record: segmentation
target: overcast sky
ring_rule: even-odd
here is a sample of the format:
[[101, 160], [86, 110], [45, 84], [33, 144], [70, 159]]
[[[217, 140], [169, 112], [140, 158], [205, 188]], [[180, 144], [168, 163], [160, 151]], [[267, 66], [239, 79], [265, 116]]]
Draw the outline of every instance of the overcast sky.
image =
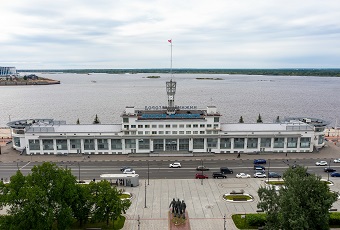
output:
[[87, 68], [170, 68], [170, 44], [167, 39], [173, 40], [173, 68], [340, 68], [340, 0], [334, 0], [133, 0], [1, 0], [0, 13], [0, 66], [14, 66], [18, 69], [54, 69]]

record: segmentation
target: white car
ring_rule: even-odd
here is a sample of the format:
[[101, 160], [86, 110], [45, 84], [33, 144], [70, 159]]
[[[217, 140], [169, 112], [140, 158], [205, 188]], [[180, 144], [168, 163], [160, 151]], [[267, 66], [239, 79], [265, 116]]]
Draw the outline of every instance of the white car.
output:
[[179, 162], [175, 162], [171, 164], [169, 164], [169, 168], [181, 168], [181, 164]]
[[254, 174], [254, 178], [266, 178], [266, 174], [262, 172], [257, 172]]
[[250, 178], [250, 175], [245, 173], [240, 173], [236, 175], [236, 178]]
[[123, 173], [124, 174], [135, 174], [135, 172], [132, 168], [128, 168], [124, 170]]
[[325, 161], [318, 161], [320, 162], [316, 162], [315, 165], [318, 166], [327, 166], [327, 162]]
[[340, 163], [340, 158], [336, 159], [334, 159], [333, 162], [336, 163]]

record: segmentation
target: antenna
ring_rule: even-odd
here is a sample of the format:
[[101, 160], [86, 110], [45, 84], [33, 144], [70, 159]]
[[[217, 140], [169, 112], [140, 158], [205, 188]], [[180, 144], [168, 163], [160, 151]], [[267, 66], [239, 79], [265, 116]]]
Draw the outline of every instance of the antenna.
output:
[[174, 99], [176, 91], [176, 82], [171, 79], [173, 78], [172, 71], [172, 39], [168, 40], [168, 41], [171, 45], [171, 55], [170, 72], [171, 77], [170, 81], [166, 82], [166, 89], [168, 97], [168, 102], [167, 113], [170, 114], [175, 114], [175, 108]]

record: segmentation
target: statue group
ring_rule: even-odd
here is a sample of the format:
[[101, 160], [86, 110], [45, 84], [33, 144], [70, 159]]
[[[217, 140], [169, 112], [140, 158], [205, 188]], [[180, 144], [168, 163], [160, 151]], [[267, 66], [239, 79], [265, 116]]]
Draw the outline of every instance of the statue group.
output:
[[169, 208], [172, 207], [172, 212], [175, 218], [176, 217], [185, 219], [185, 213], [186, 205], [183, 199], [182, 202], [178, 199], [177, 202], [174, 197], [169, 206]]

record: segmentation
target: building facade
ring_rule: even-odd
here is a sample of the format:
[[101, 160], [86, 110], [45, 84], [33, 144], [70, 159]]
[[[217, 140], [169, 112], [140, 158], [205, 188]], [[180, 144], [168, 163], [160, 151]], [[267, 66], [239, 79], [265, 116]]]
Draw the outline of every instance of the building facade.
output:
[[15, 76], [17, 76], [17, 72], [15, 67], [0, 67], [0, 77]]

